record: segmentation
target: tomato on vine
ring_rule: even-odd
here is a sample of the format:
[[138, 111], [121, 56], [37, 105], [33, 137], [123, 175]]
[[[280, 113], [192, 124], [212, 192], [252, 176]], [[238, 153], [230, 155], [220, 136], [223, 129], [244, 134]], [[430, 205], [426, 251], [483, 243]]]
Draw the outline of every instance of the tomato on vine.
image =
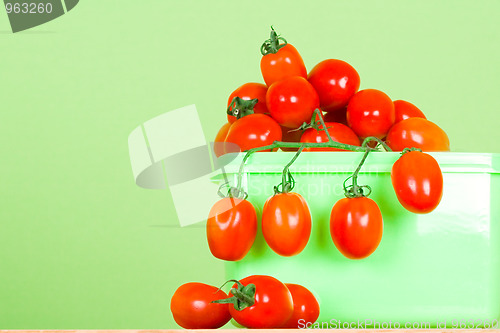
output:
[[426, 118], [423, 112], [417, 107], [413, 104], [409, 102], [402, 100], [396, 100], [392, 103], [394, 103], [395, 111], [395, 123], [397, 123], [403, 120], [414, 117], [418, 117], [426, 119]]
[[290, 292], [292, 296], [293, 302], [293, 311], [292, 315], [288, 321], [281, 327], [286, 328], [294, 328], [296, 329], [300, 327], [300, 319], [307, 323], [314, 323], [318, 319], [320, 311], [320, 307], [318, 302], [315, 296], [308, 289], [301, 285], [295, 284], [285, 283]]
[[413, 117], [401, 121], [395, 124], [390, 130], [387, 136], [386, 141], [387, 145], [394, 151], [402, 151], [406, 148], [414, 147], [420, 149], [425, 152], [440, 151], [450, 151], [450, 146], [449, 139], [446, 133], [436, 124], [426, 119], [417, 117]]
[[273, 83], [292, 76], [307, 77], [307, 71], [302, 58], [296, 48], [290, 44], [282, 37], [278, 36], [273, 27], [271, 27], [270, 39], [266, 40], [261, 47], [261, 52], [263, 56], [260, 63], [261, 71], [265, 82], [268, 87], [272, 85]]
[[[258, 99], [257, 103], [254, 105], [253, 109], [254, 113], [259, 113], [264, 114], [268, 113], [266, 104], [266, 100], [267, 86], [260, 83], [250, 82], [242, 85], [232, 92], [228, 100], [228, 106], [229, 108], [232, 102], [235, 97], [239, 97], [244, 100], [249, 100]], [[227, 116], [229, 123], [234, 123], [237, 118], [229, 113]]]
[[186, 329], [214, 329], [219, 328], [226, 324], [231, 318], [228, 304], [216, 304], [211, 302], [227, 297], [226, 293], [216, 287], [200, 283], [192, 282], [184, 284], [177, 289], [171, 299], [170, 308], [174, 319], [177, 324]]
[[411, 151], [412, 150], [402, 153], [402, 155], [394, 164], [391, 171], [391, 180], [397, 197], [402, 206], [411, 212], [422, 214], [428, 213], [434, 210], [439, 204], [441, 200], [443, 191], [443, 176], [438, 162], [430, 155], [417, 150]]
[[[340, 123], [332, 122], [325, 122], [325, 125], [330, 136], [334, 141], [350, 145], [360, 146], [360, 141], [357, 135], [347, 126]], [[318, 125], [318, 129], [312, 128], [306, 129], [301, 137], [300, 142], [308, 143], [315, 143], [328, 142], [329, 138], [324, 130], [322, 125]], [[305, 148], [304, 151], [344, 151], [346, 150], [335, 148]]]

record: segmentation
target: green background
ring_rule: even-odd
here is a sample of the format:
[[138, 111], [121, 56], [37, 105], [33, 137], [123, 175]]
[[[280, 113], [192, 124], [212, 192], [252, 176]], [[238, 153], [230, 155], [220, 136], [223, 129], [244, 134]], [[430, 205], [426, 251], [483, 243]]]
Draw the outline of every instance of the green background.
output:
[[169, 301], [175, 289], [184, 282], [197, 281], [218, 285], [224, 280], [224, 264], [210, 256], [202, 226], [178, 227], [170, 193], [165, 190], [146, 190], [135, 186], [130, 166], [127, 143], [128, 134], [140, 124], [166, 111], [194, 103], [198, 109], [207, 140], [211, 140], [224, 122], [227, 97], [237, 86], [250, 81], [261, 82], [259, 46], [268, 37], [271, 24], [300, 51], [308, 69], [327, 57], [342, 59], [352, 64], [361, 75], [361, 88], [378, 88], [393, 98], [411, 101], [448, 133], [453, 151], [500, 152], [497, 144], [500, 103], [498, 96], [500, 33], [497, 21], [500, 4], [498, 0], [472, 1], [287, 1], [101, 1], [86, 0], [62, 17], [28, 31], [12, 34], [5, 11], [0, 9], [0, 79], [0, 128], [2, 157], [0, 168], [0, 329], [125, 328], [177, 328], [169, 311]]

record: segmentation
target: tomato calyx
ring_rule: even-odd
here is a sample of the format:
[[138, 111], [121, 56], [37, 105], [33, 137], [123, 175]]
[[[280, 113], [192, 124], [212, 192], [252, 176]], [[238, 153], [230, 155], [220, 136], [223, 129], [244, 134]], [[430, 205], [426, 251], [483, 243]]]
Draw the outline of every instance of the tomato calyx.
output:
[[[229, 186], [229, 182], [226, 182], [221, 185], [220, 185], [217, 193], [221, 198], [225, 198], [229, 197], [230, 198], [234, 198], [246, 200], [247, 196], [248, 198], [248, 193], [246, 192], [240, 187]], [[223, 192], [223, 188], [226, 188], [226, 192], [224, 194]]]
[[[271, 27], [270, 38], [265, 41], [264, 42], [261, 47], [261, 54], [264, 56], [270, 54], [274, 54], [278, 52], [281, 48], [287, 45], [287, 43], [286, 39], [277, 34], [272, 25]], [[284, 43], [280, 45], [280, 41]]]
[[236, 117], [236, 119], [239, 119], [247, 115], [254, 114], [254, 108], [257, 103], [258, 103], [258, 99], [257, 98], [249, 100], [245, 100], [237, 96], [235, 96], [231, 102], [227, 109], [227, 114]]
[[255, 304], [255, 300], [256, 286], [251, 283], [245, 286], [237, 280], [229, 280], [223, 284], [221, 288], [226, 284], [230, 282], [233, 282], [237, 284], [237, 288], [231, 288], [230, 292], [233, 296], [225, 299], [215, 300], [210, 303], [227, 304], [233, 304], [234, 308], [238, 311], [240, 311]]
[[401, 151], [401, 156], [402, 156], [407, 153], [414, 151], [422, 152], [422, 149], [413, 147], [409, 148], [404, 148], [402, 152]]

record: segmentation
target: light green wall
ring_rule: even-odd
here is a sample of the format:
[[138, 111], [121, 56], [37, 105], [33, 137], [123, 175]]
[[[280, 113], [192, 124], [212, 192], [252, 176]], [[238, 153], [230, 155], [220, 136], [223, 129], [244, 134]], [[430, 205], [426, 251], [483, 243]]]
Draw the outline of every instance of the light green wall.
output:
[[0, 169], [0, 329], [125, 328], [176, 328], [169, 310], [169, 300], [176, 287], [187, 281], [200, 281], [217, 285], [223, 283], [223, 265], [209, 254], [203, 227], [178, 228], [170, 192], [141, 189], [134, 184], [128, 156], [127, 135], [139, 124], [164, 112], [193, 103], [197, 106], [207, 139], [212, 139], [225, 118], [225, 103], [230, 92], [242, 83], [261, 80], [259, 46], [268, 36], [270, 24], [300, 50], [308, 69], [325, 58], [338, 58], [350, 62], [361, 75], [361, 88], [379, 88], [393, 98], [410, 100], [448, 133], [453, 151], [500, 152], [498, 144], [500, 55], [499, 1], [347, 1], [158, 1], [96, 1], [86, 0], [59, 19], [25, 32], [12, 34], [4, 11], [0, 9], [0, 133], [2, 157]]

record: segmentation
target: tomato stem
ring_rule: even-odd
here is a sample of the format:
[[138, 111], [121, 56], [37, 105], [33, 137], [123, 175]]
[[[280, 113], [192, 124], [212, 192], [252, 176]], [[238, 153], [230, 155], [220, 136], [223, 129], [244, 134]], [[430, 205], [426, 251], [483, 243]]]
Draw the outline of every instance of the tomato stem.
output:
[[[345, 196], [349, 198], [366, 197], [371, 194], [371, 187], [367, 185], [361, 185], [363, 186], [358, 185], [357, 180], [360, 170], [366, 159], [368, 155], [372, 150], [370, 147], [366, 147], [366, 150], [361, 161], [353, 174], [345, 180], [343, 185], [344, 189]], [[347, 181], [352, 178], [352, 185], [346, 186]], [[364, 193], [363, 189], [367, 189], [369, 193]]]
[[234, 308], [238, 311], [240, 311], [246, 308], [255, 304], [255, 296], [256, 288], [254, 284], [249, 284], [245, 286], [240, 282], [236, 280], [229, 280], [224, 283], [219, 289], [220, 290], [223, 286], [229, 282], [233, 282], [237, 284], [237, 288], [231, 288], [230, 292], [234, 295], [228, 298], [215, 300], [210, 303], [225, 304], [233, 304]]
[[[280, 49], [286, 45], [287, 45], [287, 42], [285, 38], [279, 36], [274, 29], [272, 25], [271, 28], [270, 38], [265, 41], [262, 45], [260, 50], [262, 55], [264, 56], [268, 54], [273, 54], [277, 53]], [[280, 45], [280, 41], [284, 43]]]
[[413, 148], [404, 148], [402, 152], [401, 151], [401, 156], [403, 156], [405, 154], [409, 152], [416, 151], [422, 152], [423, 151], [419, 148], [411, 147]]
[[376, 141], [378, 145], [382, 146], [385, 151], [388, 152], [392, 152], [392, 149], [383, 141], [376, 137], [371, 136], [366, 138], [365, 138], [362, 144], [362, 147], [367, 147], [368, 143], [372, 141]]
[[230, 104], [227, 109], [227, 114], [230, 115], [234, 116], [238, 119], [239, 119], [247, 115], [253, 114], [255, 105], [258, 103], [258, 99], [245, 100], [237, 96], [235, 96], [232, 100]]
[[[288, 193], [293, 189], [295, 185], [295, 181], [290, 171], [289, 172], [289, 167], [293, 164], [298, 157], [302, 151], [304, 147], [303, 143], [292, 159], [284, 168], [282, 174], [282, 182], [276, 186], [274, 188], [275, 195], [279, 193]], [[279, 188], [281, 185], [281, 191]]]

